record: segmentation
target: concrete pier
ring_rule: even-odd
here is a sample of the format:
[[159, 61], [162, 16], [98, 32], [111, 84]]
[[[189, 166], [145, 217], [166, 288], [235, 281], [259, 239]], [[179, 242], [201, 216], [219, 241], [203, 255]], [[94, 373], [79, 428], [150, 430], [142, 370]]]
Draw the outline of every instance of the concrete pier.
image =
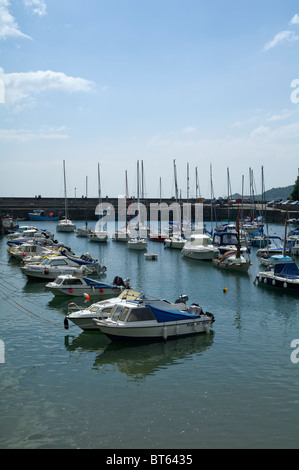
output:
[[[0, 212], [2, 216], [10, 215], [18, 219], [29, 220], [28, 214], [34, 210], [44, 210], [47, 216], [49, 213], [58, 214], [62, 217], [64, 214], [65, 203], [64, 198], [46, 198], [40, 197], [24, 198], [2, 197], [0, 200]], [[203, 218], [204, 222], [212, 220], [235, 220], [239, 207], [240, 217], [243, 212], [243, 217], [251, 216], [255, 213], [257, 215], [262, 215], [262, 207], [261, 203], [249, 204], [234, 203], [229, 206], [226, 204], [222, 206], [218, 205], [212, 207], [209, 203], [203, 202]], [[99, 202], [97, 198], [70, 198], [68, 201], [68, 215], [71, 220], [97, 220], [96, 209]], [[272, 208], [273, 207], [267, 207], [267, 219], [269, 223], [285, 223], [286, 213], [288, 209], [288, 218], [299, 218], [299, 206], [292, 206], [291, 204]], [[103, 198], [102, 203], [111, 205], [114, 209], [116, 218], [122, 215], [118, 213], [120, 205], [123, 209], [127, 202], [123, 199], [121, 201], [116, 198]], [[139, 202], [145, 205], [148, 219], [150, 218], [151, 210], [154, 206], [160, 205], [160, 199], [155, 199], [151, 198]], [[181, 204], [191, 204], [191, 216], [194, 217], [196, 199], [187, 201], [182, 199]], [[172, 198], [167, 199], [162, 199], [161, 203], [171, 206], [176, 201]], [[133, 208], [133, 204], [138, 202], [135, 198], [130, 198], [127, 204]]]

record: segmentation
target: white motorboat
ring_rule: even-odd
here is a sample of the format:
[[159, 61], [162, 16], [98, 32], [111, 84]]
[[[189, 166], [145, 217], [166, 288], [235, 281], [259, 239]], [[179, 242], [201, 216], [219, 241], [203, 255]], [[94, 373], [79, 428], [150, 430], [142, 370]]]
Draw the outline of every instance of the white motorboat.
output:
[[118, 296], [123, 290], [129, 287], [129, 279], [122, 280], [122, 278], [116, 276], [112, 284], [106, 283], [86, 277], [82, 275], [72, 274], [74, 275], [60, 275], [53, 281], [45, 285], [47, 289], [57, 296], [84, 296], [88, 299], [95, 296], [102, 300]]
[[263, 285], [278, 289], [282, 289], [287, 292], [299, 292], [299, 271], [298, 267], [295, 262], [286, 260], [286, 262], [279, 262], [269, 266], [265, 271], [262, 271], [257, 274], [254, 282], [259, 285]]
[[53, 256], [55, 257], [46, 258], [40, 263], [27, 263], [21, 267], [22, 271], [29, 279], [54, 280], [59, 275], [64, 274], [68, 274], [79, 273], [77, 274], [93, 273], [95, 272], [96, 266], [89, 263], [84, 264], [80, 264], [69, 259], [65, 256]]
[[219, 268], [228, 269], [226, 270], [243, 271], [248, 271], [250, 265], [250, 261], [248, 260], [240, 253], [239, 254], [235, 251], [229, 251], [225, 253], [219, 258], [215, 258], [212, 260], [213, 264]]
[[175, 305], [171, 308], [165, 308], [165, 301], [161, 301], [155, 305], [145, 300], [142, 302], [123, 302], [115, 305], [106, 319], [100, 319], [94, 318], [94, 322], [101, 332], [107, 336], [112, 340], [132, 340], [143, 341], [164, 340], [202, 333], [208, 333], [214, 320], [214, 315], [208, 312], [204, 313], [201, 307], [193, 305], [187, 310], [185, 303], [183, 309]]
[[135, 301], [142, 298], [142, 293], [131, 289], [124, 289], [117, 297], [110, 299], [98, 301], [94, 303], [88, 307], [84, 308], [80, 307], [73, 302], [68, 305], [68, 312], [65, 318], [64, 323], [66, 330], [69, 325], [69, 320], [83, 330], [98, 330], [98, 329], [93, 321], [94, 317], [99, 319], [108, 317], [114, 305], [123, 301], [124, 300], [128, 300]]
[[218, 256], [219, 252], [217, 248], [213, 246], [211, 237], [205, 234], [193, 234], [190, 238], [185, 244], [181, 252], [183, 256], [190, 258], [198, 260], [209, 260]]

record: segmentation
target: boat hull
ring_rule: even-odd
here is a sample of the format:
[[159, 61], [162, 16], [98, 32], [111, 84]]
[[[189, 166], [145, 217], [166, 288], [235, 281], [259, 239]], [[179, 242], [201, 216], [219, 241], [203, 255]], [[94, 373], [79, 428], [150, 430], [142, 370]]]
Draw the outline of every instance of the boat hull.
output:
[[197, 250], [199, 251], [193, 250], [191, 250], [183, 248], [182, 253], [185, 257], [192, 259], [199, 260], [210, 260], [214, 258], [218, 257], [218, 251], [207, 251], [201, 250], [203, 251]]
[[70, 286], [58, 287], [47, 285], [46, 286], [47, 289], [57, 296], [74, 296], [72, 297], [84, 296], [84, 294], [88, 294], [91, 297], [97, 297], [97, 301], [109, 299], [118, 296], [121, 292], [121, 288], [104, 288], [106, 289], [96, 287], [90, 288], [87, 286], [77, 287], [77, 288]]
[[299, 292], [299, 279], [287, 279], [282, 277], [270, 275], [265, 273], [260, 273], [256, 276], [255, 281], [260, 285], [267, 286], [276, 289], [287, 291]]
[[203, 333], [209, 333], [212, 320], [208, 319], [204, 320], [190, 320], [179, 322], [170, 322], [154, 325], [156, 326], [129, 326], [131, 327], [112, 325], [105, 325], [105, 323], [95, 319], [94, 321], [101, 331], [103, 333], [111, 340], [130, 340], [141, 341], [164, 340], [182, 337], [192, 335]]
[[59, 216], [55, 216], [51, 217], [43, 216], [33, 215], [29, 214], [29, 220], [32, 221], [57, 221], [59, 220]]

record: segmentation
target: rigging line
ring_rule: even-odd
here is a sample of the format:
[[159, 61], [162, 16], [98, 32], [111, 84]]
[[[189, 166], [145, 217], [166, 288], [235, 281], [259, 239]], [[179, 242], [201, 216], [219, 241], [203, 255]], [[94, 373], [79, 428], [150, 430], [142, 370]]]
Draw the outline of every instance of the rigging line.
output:
[[23, 313], [27, 314], [27, 313], [33, 316], [46, 323], [48, 323], [52, 325], [61, 327], [64, 326], [59, 323], [49, 320], [45, 319], [34, 313], [18, 303], [14, 301], [13, 302], [12, 304], [11, 299], [7, 299], [8, 295], [4, 292], [0, 290], [0, 294], [1, 293], [7, 298], [3, 299], [5, 300], [11, 305], [18, 309], [19, 311], [23, 311]]

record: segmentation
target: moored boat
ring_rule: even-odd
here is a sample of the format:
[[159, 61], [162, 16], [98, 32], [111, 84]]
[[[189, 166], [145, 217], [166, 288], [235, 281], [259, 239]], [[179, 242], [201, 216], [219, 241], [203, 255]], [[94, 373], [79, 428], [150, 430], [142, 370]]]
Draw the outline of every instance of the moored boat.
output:
[[191, 305], [190, 309], [176, 307], [167, 310], [162, 306], [150, 304], [146, 300], [142, 303], [132, 302], [125, 302], [114, 306], [108, 318], [104, 319], [99, 319], [95, 318], [93, 321], [102, 333], [112, 340], [132, 340], [143, 341], [164, 340], [202, 333], [208, 333], [214, 320], [214, 315], [208, 312], [204, 313], [199, 305]]
[[212, 259], [213, 264], [219, 268], [236, 271], [248, 271], [250, 265], [250, 261], [246, 259], [243, 255], [234, 251], [229, 251], [225, 253], [219, 258], [216, 258]]
[[299, 292], [299, 271], [298, 267], [295, 262], [281, 262], [269, 267], [267, 270], [259, 272], [256, 276], [255, 281], [259, 285], [265, 285], [274, 288], [278, 289], [282, 289], [287, 292], [294, 291]]
[[41, 210], [33, 210], [33, 212], [29, 213], [28, 214], [29, 220], [34, 221], [58, 221], [59, 219], [59, 215], [55, 216], [53, 212], [51, 212], [48, 214], [46, 214], [44, 210], [40, 209]]
[[218, 256], [219, 252], [217, 248], [212, 244], [212, 240], [210, 236], [205, 234], [193, 234], [190, 238], [184, 245], [181, 252], [183, 256], [190, 258], [198, 260], [210, 260]]
[[129, 287], [129, 279], [122, 280], [120, 277], [116, 276], [114, 280], [111, 284], [89, 278], [82, 275], [70, 274], [72, 275], [59, 275], [54, 281], [47, 283], [45, 287], [56, 296], [86, 296], [86, 298], [97, 296], [101, 301], [102, 300], [118, 296], [123, 290]]

